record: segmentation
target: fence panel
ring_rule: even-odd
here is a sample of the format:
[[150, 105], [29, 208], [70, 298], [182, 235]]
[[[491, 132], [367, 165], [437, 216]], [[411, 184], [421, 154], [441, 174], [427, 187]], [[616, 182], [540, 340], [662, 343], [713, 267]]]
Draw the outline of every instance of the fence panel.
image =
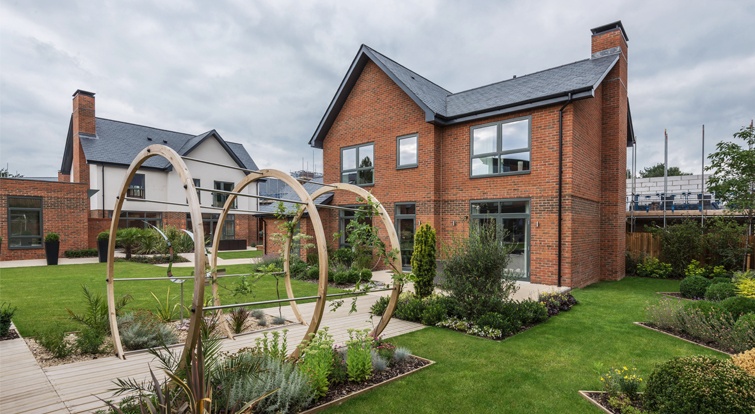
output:
[[[660, 238], [652, 233], [640, 232], [634, 233], [626, 233], [626, 250], [632, 257], [636, 259], [643, 256], [656, 257], [660, 257]], [[755, 235], [749, 238], [749, 269], [755, 269]]]

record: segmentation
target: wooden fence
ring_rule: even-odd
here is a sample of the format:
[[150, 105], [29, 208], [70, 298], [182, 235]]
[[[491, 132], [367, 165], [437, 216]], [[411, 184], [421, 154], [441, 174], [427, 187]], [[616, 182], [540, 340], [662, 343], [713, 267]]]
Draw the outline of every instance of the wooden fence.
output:
[[[644, 232], [626, 233], [626, 251], [634, 258], [638, 258], [644, 256], [659, 257], [661, 252], [660, 238], [658, 236], [651, 233]], [[755, 236], [752, 236], [749, 241], [750, 251], [750, 258], [749, 269], [755, 269]]]

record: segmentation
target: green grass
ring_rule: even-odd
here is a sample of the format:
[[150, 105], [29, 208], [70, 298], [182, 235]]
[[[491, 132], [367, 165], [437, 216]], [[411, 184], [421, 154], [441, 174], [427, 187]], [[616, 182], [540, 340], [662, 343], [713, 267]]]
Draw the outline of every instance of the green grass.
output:
[[327, 412], [336, 413], [408, 412], [417, 413], [454, 412], [471, 413], [600, 413], [576, 392], [602, 389], [594, 365], [601, 362], [606, 370], [612, 366], [636, 366], [645, 380], [655, 365], [676, 356], [699, 354], [725, 356], [716, 352], [631, 324], [644, 319], [644, 311], [648, 304], [659, 301], [658, 291], [678, 291], [678, 281], [627, 278], [619, 282], [605, 282], [573, 291], [581, 304], [529, 330], [503, 341], [497, 342], [439, 328], [432, 327], [391, 339], [398, 345], [407, 347], [417, 355], [436, 361], [435, 365], [351, 400]]
[[[81, 285], [87, 285], [91, 291], [106, 296], [106, 263], [99, 264], [69, 265], [0, 269], [0, 303], [9, 302], [17, 308], [13, 321], [22, 336], [30, 336], [53, 327], [61, 326], [68, 331], [78, 330], [81, 326], [70, 320], [66, 308], [78, 313], [83, 312], [85, 306]], [[167, 280], [161, 281], [114, 282], [116, 296], [130, 294], [134, 299], [127, 305], [126, 310], [144, 309], [153, 310], [157, 304], [149, 292], [153, 292], [161, 301], [165, 301], [166, 293], [170, 288], [171, 304], [179, 301], [180, 286]], [[240, 303], [276, 299], [276, 279], [267, 275], [255, 283], [253, 294], [234, 296], [231, 290], [239, 278], [223, 278], [219, 280], [221, 304]], [[165, 277], [166, 268], [151, 265], [119, 261], [115, 266], [115, 278], [151, 277]], [[317, 287], [314, 283], [292, 280], [292, 286], [297, 296], [317, 295]], [[184, 303], [189, 307], [193, 294], [193, 280], [187, 280], [184, 285]], [[250, 272], [251, 265], [223, 266], [228, 274]], [[194, 268], [173, 268], [173, 274], [177, 276], [189, 276]], [[287, 297], [282, 277], [279, 282], [280, 298]], [[205, 298], [211, 298], [211, 291], [209, 285], [205, 288]], [[329, 293], [343, 292], [339, 289], [329, 288]]]
[[260, 250], [247, 250], [245, 251], [232, 251], [218, 252], [217, 256], [222, 259], [235, 259], [254, 258], [258, 258], [263, 256], [263, 252]]

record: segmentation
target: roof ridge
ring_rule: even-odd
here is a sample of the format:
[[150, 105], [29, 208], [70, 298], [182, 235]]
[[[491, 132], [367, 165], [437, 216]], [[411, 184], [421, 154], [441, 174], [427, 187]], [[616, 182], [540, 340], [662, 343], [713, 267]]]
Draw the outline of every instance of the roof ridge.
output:
[[156, 130], [189, 136], [190, 137], [195, 137], [199, 135], [192, 134], [188, 133], [169, 130], [163, 128], [159, 128], [138, 124], [130, 122], [123, 121], [100, 117], [95, 117], [95, 119], [105, 120], [106, 121], [115, 122], [146, 128]]
[[572, 62], [549, 68], [508, 79], [503, 80], [476, 87], [466, 90], [451, 94], [453, 96], [458, 95], [464, 93], [489, 87], [495, 85], [517, 80], [538, 74], [561, 68], [583, 62], [597, 60], [601, 59], [605, 57], [614, 56], [612, 55], [605, 56], [593, 59], [591, 58], [584, 59]]
[[452, 92], [423, 76], [413, 70], [408, 68], [389, 57], [379, 52], [364, 43], [363, 46], [367, 48], [374, 53], [375, 53], [399, 66], [408, 71], [420, 77], [426, 81], [436, 86], [451, 95], [453, 94]]

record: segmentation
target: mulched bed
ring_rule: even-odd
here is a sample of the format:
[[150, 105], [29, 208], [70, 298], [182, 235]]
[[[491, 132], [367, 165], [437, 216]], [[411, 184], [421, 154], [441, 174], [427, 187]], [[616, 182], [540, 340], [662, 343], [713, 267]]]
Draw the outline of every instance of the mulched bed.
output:
[[689, 342], [730, 355], [737, 354], [733, 349], [726, 348], [715, 342], [706, 342], [682, 332], [675, 331], [661, 328], [645, 322], [636, 322], [637, 325], [664, 333]]
[[380, 384], [412, 371], [427, 366], [433, 362], [413, 356], [409, 356], [403, 363], [390, 367], [384, 371], [374, 373], [373, 377], [363, 383], [356, 383], [348, 382], [331, 386], [327, 394], [314, 405], [309, 408], [305, 413], [316, 412], [326, 404], [351, 395], [370, 387]]
[[[600, 405], [603, 409], [611, 413], [616, 414], [621, 414], [622, 411], [616, 410], [609, 406], [608, 401], [608, 394], [604, 392], [586, 391], [580, 391], [584, 394], [590, 398], [596, 403]], [[637, 409], [644, 412], [643, 405], [641, 401], [636, 402], [631, 405]]]
[[8, 332], [8, 334], [6, 336], [0, 337], [0, 341], [10, 340], [19, 338], [20, 337], [18, 333], [17, 333], [15, 329], [10, 329]]

